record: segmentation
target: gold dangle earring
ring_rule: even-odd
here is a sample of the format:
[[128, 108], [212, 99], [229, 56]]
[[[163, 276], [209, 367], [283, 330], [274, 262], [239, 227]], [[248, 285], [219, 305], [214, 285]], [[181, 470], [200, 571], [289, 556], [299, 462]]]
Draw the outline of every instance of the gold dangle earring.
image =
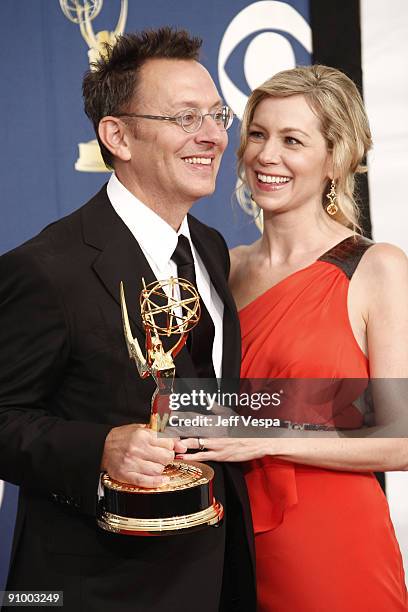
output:
[[326, 207], [326, 211], [330, 216], [334, 216], [338, 211], [338, 207], [336, 203], [337, 195], [335, 187], [335, 182], [333, 178], [331, 182], [331, 187], [330, 191], [326, 195], [330, 202]]

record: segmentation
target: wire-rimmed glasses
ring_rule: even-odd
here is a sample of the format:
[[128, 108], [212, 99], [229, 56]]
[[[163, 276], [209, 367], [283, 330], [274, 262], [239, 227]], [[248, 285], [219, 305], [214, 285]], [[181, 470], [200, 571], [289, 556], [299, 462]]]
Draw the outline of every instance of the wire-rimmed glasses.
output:
[[234, 118], [234, 114], [231, 108], [225, 105], [218, 108], [213, 112], [203, 114], [198, 108], [189, 108], [182, 111], [173, 116], [151, 115], [147, 114], [125, 113], [117, 113], [113, 116], [119, 117], [144, 118], [153, 120], [168, 121], [176, 123], [187, 133], [193, 133], [198, 131], [201, 127], [204, 117], [208, 116], [212, 118], [215, 123], [222, 129], [227, 130], [231, 125]]

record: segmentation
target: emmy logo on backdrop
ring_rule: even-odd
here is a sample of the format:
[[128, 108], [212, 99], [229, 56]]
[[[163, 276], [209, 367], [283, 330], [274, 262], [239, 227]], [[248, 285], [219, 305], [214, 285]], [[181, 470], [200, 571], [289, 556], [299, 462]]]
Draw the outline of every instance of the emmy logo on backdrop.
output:
[[[149, 489], [113, 480], [107, 473], [103, 475], [101, 481], [103, 492], [99, 505], [98, 523], [104, 530], [127, 535], [166, 535], [182, 533], [220, 524], [224, 512], [223, 507], [213, 496], [214, 470], [209, 466], [199, 462], [175, 460], [165, 467], [164, 474], [170, 478], [168, 484]], [[186, 343], [188, 334], [200, 320], [200, 300], [196, 287], [185, 279], [173, 277], [167, 280], [156, 281], [146, 286], [143, 279], [143, 289], [140, 296], [140, 309], [142, 322], [145, 330], [145, 353], [132, 335], [122, 282], [120, 288], [123, 328], [130, 359], [134, 360], [141, 378], [152, 376], [157, 386], [151, 400], [150, 429], [161, 433], [165, 430], [170, 414], [170, 396], [173, 391], [175, 372], [174, 359]]]
[[[92, 63], [97, 61], [100, 56], [104, 54], [105, 50], [105, 44], [114, 45], [117, 37], [124, 33], [127, 16], [128, 0], [121, 0], [121, 8], [119, 18], [114, 31], [110, 32], [104, 30], [95, 34], [92, 27], [92, 20], [96, 18], [100, 12], [103, 4], [103, 0], [60, 0], [60, 6], [65, 16], [72, 22], [79, 25], [81, 33], [89, 48], [88, 54], [91, 71], [92, 69]], [[94, 139], [89, 142], [79, 143], [79, 156], [75, 164], [75, 169], [84, 172], [107, 172], [108, 170], [102, 158], [97, 140]]]

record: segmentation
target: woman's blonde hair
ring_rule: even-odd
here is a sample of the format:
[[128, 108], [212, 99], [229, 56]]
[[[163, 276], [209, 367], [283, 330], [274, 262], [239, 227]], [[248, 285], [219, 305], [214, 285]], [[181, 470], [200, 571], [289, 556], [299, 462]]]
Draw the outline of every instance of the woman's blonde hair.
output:
[[[363, 164], [366, 155], [372, 144], [369, 124], [360, 93], [352, 80], [339, 70], [322, 65], [314, 65], [295, 68], [279, 72], [253, 91], [248, 100], [241, 126], [240, 146], [237, 153], [238, 161], [238, 174], [243, 184], [246, 184], [243, 162], [243, 156], [248, 140], [249, 127], [253, 119], [255, 109], [262, 100], [268, 97], [286, 97], [299, 94], [304, 95], [308, 103], [320, 121], [321, 131], [333, 156], [333, 168], [336, 187], [338, 212], [334, 218], [347, 226], [359, 229], [359, 210], [355, 198], [355, 173], [365, 173], [367, 169]], [[322, 196], [322, 206], [328, 203], [325, 194], [331, 188], [328, 180], [327, 188]]]

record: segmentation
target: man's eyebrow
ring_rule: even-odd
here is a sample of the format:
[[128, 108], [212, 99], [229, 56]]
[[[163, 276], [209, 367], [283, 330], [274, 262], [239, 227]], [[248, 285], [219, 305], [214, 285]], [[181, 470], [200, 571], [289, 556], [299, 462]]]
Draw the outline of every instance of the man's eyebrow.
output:
[[[171, 105], [172, 110], [177, 110], [179, 111], [190, 108], [200, 108], [199, 103], [198, 105], [197, 100], [193, 100], [183, 99], [183, 100], [175, 102]], [[224, 105], [224, 101], [220, 98], [210, 107], [208, 108], [212, 109], [217, 108]]]

